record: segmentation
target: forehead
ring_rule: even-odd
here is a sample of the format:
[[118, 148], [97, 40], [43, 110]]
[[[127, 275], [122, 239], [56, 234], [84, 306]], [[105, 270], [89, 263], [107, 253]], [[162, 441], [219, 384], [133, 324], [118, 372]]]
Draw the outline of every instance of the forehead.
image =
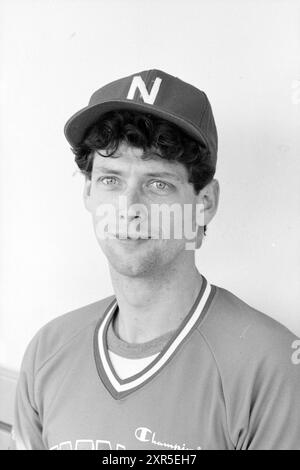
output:
[[[94, 152], [93, 171], [104, 169], [110, 170], [118, 170], [125, 173], [134, 172], [142, 174], [147, 172], [166, 173], [178, 178], [183, 182], [187, 181], [188, 175], [186, 167], [181, 163], [174, 161], [167, 160], [158, 156], [155, 152], [147, 151], [147, 158], [141, 158], [144, 154], [143, 149], [131, 146], [125, 143], [121, 143], [115, 153], [110, 157], [106, 157], [110, 152], [107, 150], [103, 150], [99, 149], [98, 152]], [[104, 156], [99, 155], [100, 152]]]

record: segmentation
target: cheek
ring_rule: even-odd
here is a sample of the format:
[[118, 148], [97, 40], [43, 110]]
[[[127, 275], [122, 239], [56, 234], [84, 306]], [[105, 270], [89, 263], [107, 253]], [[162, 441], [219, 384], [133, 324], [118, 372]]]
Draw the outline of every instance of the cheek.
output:
[[98, 197], [93, 199], [92, 211], [92, 215], [94, 228], [97, 238], [101, 238], [105, 237], [105, 234], [110, 233], [112, 234], [117, 232], [118, 226], [118, 211], [113, 201], [106, 198], [107, 200], [103, 198]]
[[95, 181], [92, 184], [90, 193], [91, 205], [95, 211], [99, 205], [104, 204], [112, 204], [114, 201], [115, 196], [114, 195], [112, 191], [110, 191], [100, 190]]
[[191, 238], [195, 234], [196, 228], [196, 208], [190, 205], [177, 211], [162, 213], [158, 216], [152, 217], [150, 221], [151, 234], [160, 235], [155, 238], [161, 238], [165, 240], [181, 240], [187, 238]]

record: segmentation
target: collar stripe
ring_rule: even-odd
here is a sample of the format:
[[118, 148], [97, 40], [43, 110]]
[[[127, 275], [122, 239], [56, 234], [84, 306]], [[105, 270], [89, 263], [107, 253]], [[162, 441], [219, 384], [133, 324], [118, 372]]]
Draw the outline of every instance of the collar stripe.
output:
[[154, 360], [153, 366], [150, 365], [138, 378], [131, 380], [127, 379], [126, 383], [121, 383], [117, 378], [116, 374], [113, 373], [107, 349], [105, 333], [107, 329], [108, 324], [117, 305], [117, 301], [115, 298], [100, 326], [98, 336], [98, 342], [100, 358], [105, 372], [112, 386], [118, 393], [125, 392], [139, 386], [154, 375], [157, 371], [161, 369], [164, 365], [175, 352], [180, 345], [197, 322], [206, 304], [211, 292], [211, 286], [203, 277], [203, 280], [206, 284], [203, 294], [194, 312], [188, 321], [166, 350], [166, 351], [158, 356], [158, 360]]

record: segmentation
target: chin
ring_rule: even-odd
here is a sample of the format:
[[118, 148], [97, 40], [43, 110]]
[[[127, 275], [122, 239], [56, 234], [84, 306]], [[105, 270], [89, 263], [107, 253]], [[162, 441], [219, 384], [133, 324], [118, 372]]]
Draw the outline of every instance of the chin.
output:
[[153, 251], [146, 253], [123, 253], [118, 250], [109, 249], [104, 252], [107, 258], [109, 263], [116, 272], [125, 276], [134, 277], [145, 277], [150, 274], [157, 271], [162, 263], [162, 257], [160, 253]]
[[150, 246], [150, 245], [138, 248], [128, 250], [119, 246], [118, 244], [109, 242], [107, 243], [101, 244], [101, 248], [114, 271], [122, 275], [130, 277], [142, 277], [155, 276], [161, 272], [165, 272], [179, 255], [183, 251], [183, 247], [178, 244], [157, 244]]
[[146, 277], [157, 270], [156, 263], [149, 261], [129, 261], [127, 262], [124, 260], [107, 259], [115, 271], [122, 275], [130, 277]]

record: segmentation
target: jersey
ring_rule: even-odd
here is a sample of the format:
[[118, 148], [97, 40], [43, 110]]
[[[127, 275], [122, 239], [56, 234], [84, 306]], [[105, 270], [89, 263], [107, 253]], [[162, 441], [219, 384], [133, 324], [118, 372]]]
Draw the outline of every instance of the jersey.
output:
[[123, 380], [115, 373], [107, 348], [107, 331], [117, 309], [117, 298], [113, 295], [56, 318], [43, 327], [32, 339], [23, 358], [16, 395], [15, 415], [13, 428], [18, 448], [68, 450], [84, 449], [97, 450], [123, 449], [146, 450], [266, 450], [300, 449], [300, 388], [299, 341], [294, 334], [270, 317], [250, 306], [226, 289], [211, 284], [203, 277], [202, 286], [192, 308], [179, 327], [171, 336], [155, 359], [143, 371]]

